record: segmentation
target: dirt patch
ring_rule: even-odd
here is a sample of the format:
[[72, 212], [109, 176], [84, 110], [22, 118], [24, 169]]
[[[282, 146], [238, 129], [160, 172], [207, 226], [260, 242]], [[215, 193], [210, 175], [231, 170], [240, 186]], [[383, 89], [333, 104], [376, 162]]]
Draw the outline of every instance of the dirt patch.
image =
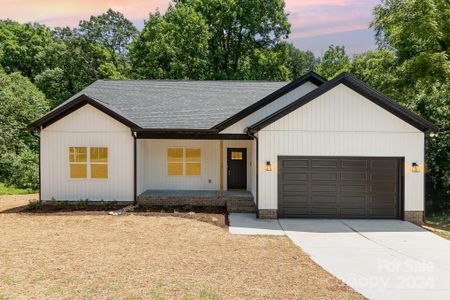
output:
[[[250, 236], [232, 235], [224, 228], [184, 218], [154, 215], [150, 217], [138, 212], [117, 217], [106, 215], [71, 215], [15, 213], [0, 213], [0, 298], [69, 299], [228, 299], [357, 299], [361, 296], [318, 266], [286, 237]], [[6, 202], [0, 202], [1, 211]]]

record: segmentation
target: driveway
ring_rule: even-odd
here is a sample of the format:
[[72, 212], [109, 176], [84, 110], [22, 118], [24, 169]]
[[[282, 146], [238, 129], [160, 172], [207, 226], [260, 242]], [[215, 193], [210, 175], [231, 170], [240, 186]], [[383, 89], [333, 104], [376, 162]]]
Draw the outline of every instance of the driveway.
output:
[[[251, 226], [256, 228], [255, 234], [263, 234], [264, 229], [269, 229], [268, 234], [286, 234], [294, 243], [311, 256], [316, 263], [360, 293], [371, 299], [450, 299], [450, 242], [411, 223], [398, 220], [342, 220], [320, 219], [282, 219], [269, 222], [256, 220], [254, 215], [230, 216], [230, 232], [234, 233], [251, 234]], [[259, 221], [264, 225], [259, 229]], [[246, 218], [245, 222], [239, 221]]]

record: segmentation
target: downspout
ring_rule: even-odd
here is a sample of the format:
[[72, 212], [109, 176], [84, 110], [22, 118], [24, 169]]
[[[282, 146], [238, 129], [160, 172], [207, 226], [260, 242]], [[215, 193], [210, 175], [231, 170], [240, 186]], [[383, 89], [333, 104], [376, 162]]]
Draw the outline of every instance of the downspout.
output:
[[256, 209], [256, 213], [258, 219], [259, 217], [259, 199], [258, 194], [259, 196], [259, 182], [258, 178], [259, 170], [259, 144], [258, 137], [247, 128], [246, 127], [245, 132], [249, 137], [253, 138], [256, 142], [256, 187], [255, 191]]
[[131, 132], [133, 139], [133, 143], [134, 161], [134, 175], [133, 192], [134, 190], [133, 204], [136, 205], [137, 203], [137, 145], [136, 147], [137, 141], [137, 133], [132, 131]]
[[39, 180], [39, 202], [42, 202], [42, 184], [41, 167], [41, 133], [43, 129], [41, 125], [40, 130], [38, 136], [38, 143], [39, 143], [38, 147], [39, 155], [38, 153], [39, 163], [39, 172], [38, 176]]

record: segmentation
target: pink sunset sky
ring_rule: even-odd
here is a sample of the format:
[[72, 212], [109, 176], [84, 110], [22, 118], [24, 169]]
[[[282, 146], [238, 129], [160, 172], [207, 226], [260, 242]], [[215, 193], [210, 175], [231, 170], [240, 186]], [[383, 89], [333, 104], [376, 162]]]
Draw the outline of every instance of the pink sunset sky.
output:
[[[368, 29], [372, 16], [372, 9], [381, 0], [286, 0], [286, 10], [289, 14], [289, 19], [292, 25], [292, 32], [289, 39], [299, 48], [312, 50], [319, 56], [331, 44], [345, 45], [350, 53], [358, 52], [374, 48], [373, 31]], [[110, 8], [120, 11], [128, 18], [134, 22], [138, 28], [142, 28], [144, 19], [148, 18], [148, 13], [156, 10], [165, 11], [170, 0], [40, 0], [0, 0], [0, 19], [8, 18], [22, 22], [37, 22], [44, 23], [52, 27], [61, 26], [77, 26], [80, 19], [87, 19], [92, 15], [98, 15]]]

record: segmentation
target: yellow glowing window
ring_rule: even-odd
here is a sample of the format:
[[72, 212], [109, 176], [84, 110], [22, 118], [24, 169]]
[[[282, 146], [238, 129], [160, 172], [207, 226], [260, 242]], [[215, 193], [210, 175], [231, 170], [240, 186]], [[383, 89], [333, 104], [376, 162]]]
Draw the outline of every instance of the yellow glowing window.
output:
[[70, 173], [70, 178], [87, 178], [87, 148], [85, 147], [69, 147], [69, 151]]
[[104, 147], [91, 147], [90, 150], [91, 174], [91, 178], [98, 179], [107, 179], [108, 177], [108, 148]]
[[231, 159], [234, 160], [243, 160], [243, 153], [239, 151], [232, 151], [231, 154]]
[[168, 148], [168, 154], [167, 158], [168, 164], [168, 176], [180, 176], [184, 175], [189, 176], [199, 176], [201, 173], [201, 150], [196, 148]]
[[183, 175], [183, 148], [168, 148], [167, 156], [168, 166], [168, 175], [171, 176], [179, 176]]
[[186, 175], [189, 176], [200, 176], [201, 172], [201, 150], [199, 149], [187, 148], [185, 149], [186, 153], [185, 157], [186, 167]]

